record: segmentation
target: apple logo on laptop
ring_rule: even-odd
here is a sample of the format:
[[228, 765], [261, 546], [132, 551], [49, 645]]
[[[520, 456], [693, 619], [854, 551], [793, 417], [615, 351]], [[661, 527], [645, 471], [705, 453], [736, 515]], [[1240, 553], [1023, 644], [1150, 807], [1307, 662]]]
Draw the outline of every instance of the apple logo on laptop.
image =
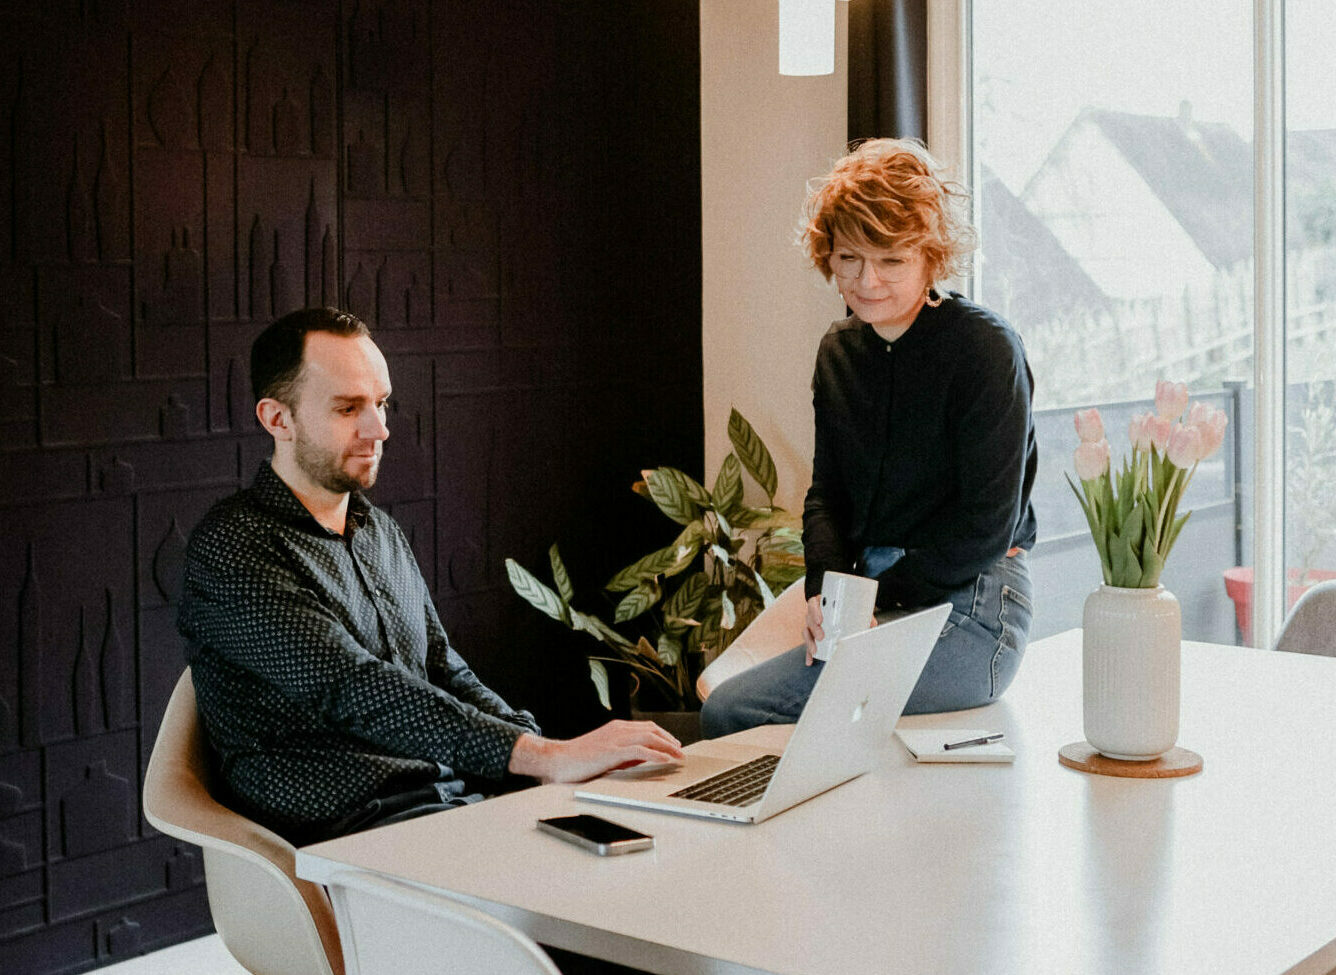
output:
[[870, 696], [863, 699], [854, 709], [851, 718], [851, 723], [857, 722], [863, 718], [865, 710], [870, 700]]

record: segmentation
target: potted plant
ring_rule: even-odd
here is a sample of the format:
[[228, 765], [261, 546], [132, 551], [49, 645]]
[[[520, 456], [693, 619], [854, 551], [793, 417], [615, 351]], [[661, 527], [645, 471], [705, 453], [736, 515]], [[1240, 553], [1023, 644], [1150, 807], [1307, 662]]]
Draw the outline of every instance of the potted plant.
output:
[[[685, 712], [700, 709], [694, 681], [701, 669], [718, 655], [785, 587], [803, 576], [805, 569], [798, 519], [774, 505], [778, 477], [769, 450], [736, 408], [729, 416], [728, 435], [733, 449], [723, 461], [710, 490], [674, 467], [647, 469], [632, 487], [682, 528], [671, 544], [648, 553], [615, 574], [602, 589], [608, 603], [613, 604], [611, 619], [575, 607], [576, 591], [555, 543], [549, 549], [553, 587], [509, 557], [505, 562], [511, 585], [523, 599], [553, 619], [600, 642], [603, 648], [589, 655], [590, 672], [604, 708], [611, 708], [607, 664], [629, 668], [634, 694], [642, 711], [656, 706]], [[767, 504], [755, 507], [744, 501], [744, 469], [767, 496]]]
[[1227, 420], [1225, 413], [1201, 402], [1190, 407], [1186, 384], [1157, 382], [1154, 413], [1137, 414], [1127, 428], [1131, 449], [1116, 473], [1111, 469], [1109, 445], [1098, 409], [1077, 411], [1074, 425], [1081, 442], [1073, 454], [1080, 487], [1067, 478], [1086, 517], [1100, 563], [1103, 584], [1086, 598], [1083, 611], [1083, 716], [1086, 741], [1103, 756], [1121, 761], [1149, 761], [1172, 750], [1178, 733], [1181, 614], [1177, 599], [1159, 582], [1165, 563], [1191, 513], [1177, 510], [1200, 462], [1214, 454], [1223, 442]]

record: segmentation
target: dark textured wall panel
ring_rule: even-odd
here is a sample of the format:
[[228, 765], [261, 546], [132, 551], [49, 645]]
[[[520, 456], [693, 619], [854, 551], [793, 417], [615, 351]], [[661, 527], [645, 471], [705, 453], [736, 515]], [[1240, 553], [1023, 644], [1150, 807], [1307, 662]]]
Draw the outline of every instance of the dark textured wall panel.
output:
[[582, 656], [591, 645], [522, 605], [505, 581], [505, 556], [540, 569], [557, 540], [586, 599], [623, 563], [672, 537], [672, 527], [627, 488], [644, 466], [669, 463], [699, 473], [701, 437], [698, 12], [695, 0], [502, 0], [487, 4], [454, 0], [60, 0], [0, 8], [0, 576], [0, 971], [40, 975], [80, 972], [209, 930], [199, 851], [157, 834], [144, 821], [138, 792], [162, 712], [184, 662], [175, 623], [186, 537], [210, 504], [248, 484], [270, 447], [254, 420], [248, 377], [249, 344], [273, 317], [306, 305], [342, 305], [369, 320], [389, 361], [395, 390], [381, 481], [373, 494], [403, 525], [454, 643], [485, 680], [559, 736], [579, 733], [602, 720]]

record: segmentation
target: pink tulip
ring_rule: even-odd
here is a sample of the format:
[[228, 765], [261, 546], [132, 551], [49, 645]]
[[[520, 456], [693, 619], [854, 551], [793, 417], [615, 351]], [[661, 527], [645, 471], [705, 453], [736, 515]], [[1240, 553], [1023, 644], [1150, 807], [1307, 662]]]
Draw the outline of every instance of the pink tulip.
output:
[[1074, 455], [1074, 463], [1079, 478], [1083, 481], [1095, 479], [1106, 473], [1109, 469], [1110, 457], [1110, 447], [1107, 440], [1101, 439], [1093, 442], [1083, 441], [1076, 449]]
[[1128, 433], [1130, 441], [1135, 450], [1149, 451], [1152, 443], [1150, 425], [1154, 415], [1147, 412], [1134, 415], [1129, 425]]
[[1075, 428], [1081, 442], [1094, 442], [1104, 438], [1105, 434], [1102, 418], [1097, 408], [1092, 408], [1078, 411], [1074, 415]]
[[1198, 428], [1191, 425], [1175, 424], [1168, 442], [1166, 453], [1171, 463], [1180, 468], [1190, 468], [1202, 457], [1202, 439]]
[[1172, 421], [1178, 419], [1186, 409], [1188, 404], [1188, 391], [1185, 383], [1174, 383], [1160, 379], [1156, 384], [1155, 403], [1155, 409], [1158, 417]]
[[1173, 423], [1172, 419], [1155, 416], [1149, 419], [1148, 428], [1152, 443], [1155, 448], [1162, 452], [1166, 449], [1173, 429]]
[[1227, 414], [1223, 410], [1207, 407], [1199, 413], [1196, 407], [1204, 404], [1195, 404], [1190, 415], [1190, 423], [1199, 433], [1201, 440], [1200, 460], [1213, 455], [1222, 445], [1228, 420]]

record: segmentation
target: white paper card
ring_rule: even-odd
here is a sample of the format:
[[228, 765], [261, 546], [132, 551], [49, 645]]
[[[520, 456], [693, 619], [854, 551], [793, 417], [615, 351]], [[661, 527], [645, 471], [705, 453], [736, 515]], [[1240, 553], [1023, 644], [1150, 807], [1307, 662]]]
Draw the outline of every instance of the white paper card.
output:
[[1015, 753], [1004, 741], [948, 750], [943, 746], [948, 743], [964, 741], [997, 733], [984, 729], [897, 729], [896, 734], [918, 762], [925, 763], [1007, 763], [1014, 761]]

